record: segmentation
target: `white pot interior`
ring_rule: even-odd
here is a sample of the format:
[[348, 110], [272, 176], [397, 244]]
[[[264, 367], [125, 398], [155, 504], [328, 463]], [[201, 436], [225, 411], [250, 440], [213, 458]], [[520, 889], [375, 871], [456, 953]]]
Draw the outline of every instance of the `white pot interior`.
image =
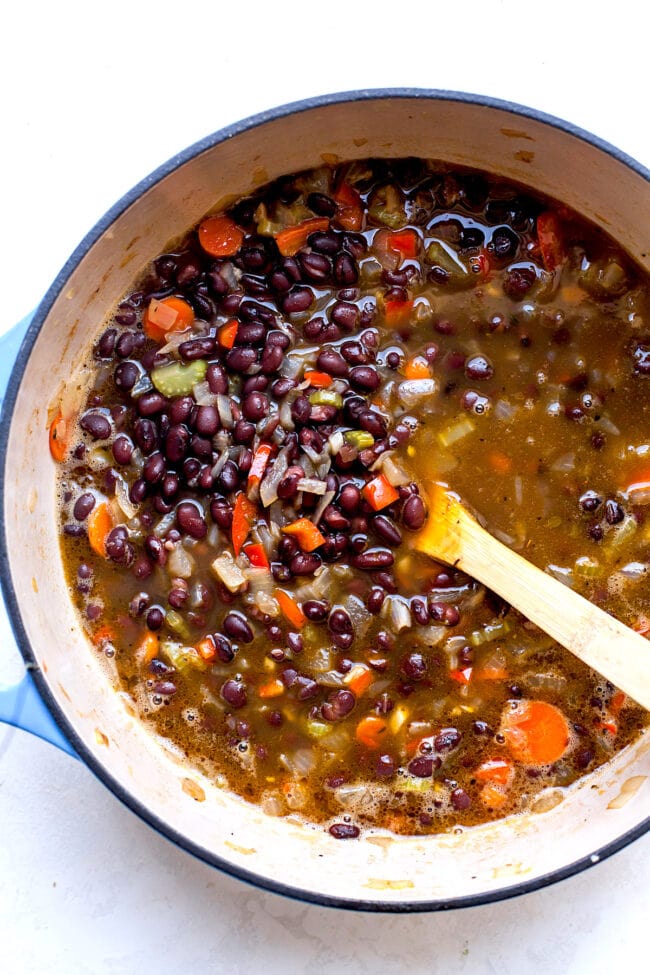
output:
[[389, 97], [316, 106], [259, 123], [207, 148], [150, 186], [108, 225], [65, 280], [44, 321], [25, 366], [8, 437], [5, 480], [4, 515], [11, 577], [24, 632], [58, 709], [74, 731], [93, 767], [100, 765], [118, 793], [194, 851], [230, 869], [311, 898], [411, 907], [493, 895], [519, 884], [530, 885], [611, 845], [650, 816], [650, 743], [645, 735], [611, 764], [567, 790], [555, 790], [545, 803], [554, 808], [462, 832], [425, 838], [397, 838], [371, 830], [355, 842], [337, 842], [321, 827], [305, 827], [296, 821], [267, 817], [257, 808], [217, 788], [141, 727], [124, 695], [118, 693], [81, 632], [68, 597], [58, 551], [54, 490], [55, 470], [46, 447], [48, 408], [59, 401], [64, 382], [87, 382], [80, 365], [112, 306], [143, 266], [206, 211], [281, 174], [316, 166], [324, 159], [376, 156], [423, 156], [482, 168], [530, 185], [562, 200], [608, 230], [650, 272], [646, 219], [650, 208], [650, 183], [622, 161], [576, 135], [505, 109], [440, 97]]

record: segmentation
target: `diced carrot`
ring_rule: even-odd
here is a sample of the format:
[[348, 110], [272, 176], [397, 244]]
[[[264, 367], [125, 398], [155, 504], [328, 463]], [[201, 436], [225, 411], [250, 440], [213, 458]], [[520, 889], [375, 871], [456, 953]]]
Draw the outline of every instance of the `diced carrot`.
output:
[[482, 763], [474, 772], [474, 777], [481, 782], [490, 782], [508, 785], [512, 779], [514, 772], [513, 763], [506, 759], [491, 759]]
[[632, 628], [641, 635], [646, 637], [650, 635], [650, 619], [642, 614], [632, 625]]
[[204, 251], [214, 257], [224, 257], [236, 255], [244, 239], [244, 233], [231, 218], [224, 215], [216, 215], [206, 218], [200, 225], [198, 231], [199, 242]]
[[215, 642], [211, 635], [209, 634], [197, 642], [196, 649], [201, 658], [205, 661], [210, 662], [216, 657], [216, 647]]
[[146, 630], [139, 641], [135, 648], [135, 655], [137, 660], [141, 663], [148, 663], [158, 655], [160, 642], [158, 635], [150, 630]]
[[232, 539], [233, 547], [236, 557], [240, 554], [243, 544], [246, 540], [251, 528], [257, 517], [257, 508], [255, 504], [249, 500], [242, 491], [237, 496], [235, 503], [233, 512], [232, 531]]
[[364, 693], [374, 681], [374, 676], [372, 671], [363, 665], [357, 664], [345, 675], [344, 682], [349, 689], [358, 697]]
[[258, 687], [257, 692], [258, 696], [263, 699], [272, 698], [280, 696], [284, 693], [285, 687], [282, 681], [278, 678], [270, 681], [269, 682]]
[[224, 324], [218, 329], [217, 336], [218, 342], [221, 347], [227, 349], [231, 349], [234, 345], [239, 325], [238, 320], [232, 319]]
[[363, 211], [360, 194], [349, 184], [343, 181], [334, 192], [334, 198], [337, 204], [337, 210], [336, 219], [339, 225], [345, 230], [356, 232], [362, 229], [363, 223]]
[[329, 228], [329, 219], [324, 217], [309, 218], [294, 226], [290, 227], [278, 232], [275, 236], [276, 243], [281, 254], [285, 257], [294, 256], [306, 243], [308, 238], [312, 233], [320, 231], [327, 231]]
[[409, 324], [414, 305], [414, 300], [387, 299], [384, 304], [384, 313], [385, 323], [388, 327], [397, 328], [403, 327]]
[[261, 544], [255, 544], [251, 543], [243, 546], [243, 550], [253, 567], [268, 569], [271, 567], [264, 548]]
[[472, 666], [461, 669], [457, 669], [451, 670], [449, 675], [451, 679], [461, 684], [469, 684], [472, 677], [473, 670]]
[[474, 675], [477, 680], [492, 680], [496, 681], [506, 679], [510, 676], [505, 668], [497, 663], [488, 661], [488, 662], [477, 669], [475, 669]]
[[538, 241], [544, 265], [548, 271], [553, 271], [565, 258], [562, 230], [558, 217], [554, 212], [549, 210], [539, 214], [536, 221]]
[[356, 728], [355, 734], [356, 740], [368, 748], [375, 749], [380, 747], [388, 726], [384, 719], [376, 715], [366, 715], [358, 724]]
[[247, 487], [248, 492], [256, 490], [259, 486], [266, 470], [270, 458], [274, 450], [273, 444], [263, 443], [258, 446], [253, 458], [248, 476]]
[[391, 249], [399, 253], [402, 259], [414, 258], [418, 255], [420, 244], [420, 237], [416, 231], [410, 228], [392, 232], [389, 239], [389, 245]]
[[282, 533], [295, 537], [303, 552], [310, 552], [321, 546], [325, 542], [325, 538], [315, 524], [309, 518], [301, 518], [290, 524], [281, 528]]
[[306, 624], [307, 620], [299, 604], [290, 594], [283, 590], [277, 589], [274, 594], [282, 612], [289, 622], [299, 630]]
[[560, 759], [567, 749], [570, 741], [570, 732], [568, 723], [564, 715], [556, 706], [540, 700], [521, 699], [503, 711], [501, 729], [511, 753], [516, 760], [528, 764], [550, 764]]
[[422, 355], [418, 355], [407, 361], [403, 369], [403, 374], [406, 380], [418, 380], [431, 378], [432, 372], [430, 365], [426, 358]]
[[95, 553], [106, 559], [106, 539], [115, 526], [112, 510], [110, 506], [107, 502], [103, 502], [94, 507], [87, 519], [88, 540], [91, 547]]
[[63, 416], [60, 409], [49, 427], [49, 447], [52, 458], [58, 462], [62, 462], [65, 458], [68, 448], [68, 422]]
[[587, 292], [577, 284], [565, 284], [560, 289], [560, 296], [563, 302], [576, 305], [581, 303], [587, 296]]
[[370, 504], [374, 511], [378, 511], [390, 505], [399, 499], [399, 493], [394, 486], [392, 486], [384, 474], [380, 474], [365, 485], [361, 492], [366, 501]]
[[113, 628], [107, 624], [106, 624], [95, 631], [92, 636], [92, 641], [95, 646], [100, 647], [107, 643], [114, 643], [115, 635]]
[[497, 473], [504, 476], [511, 473], [513, 468], [513, 463], [510, 457], [501, 451], [493, 450], [488, 453], [487, 458], [490, 467]]
[[627, 484], [623, 489], [625, 493], [650, 492], [650, 468], [646, 466], [636, 469], [632, 474], [628, 475]]
[[489, 782], [482, 787], [480, 794], [480, 798], [484, 805], [493, 809], [497, 809], [503, 806], [507, 799], [507, 792], [502, 784]]
[[604, 720], [600, 720], [596, 722], [595, 727], [608, 733], [614, 737], [618, 734], [618, 723], [612, 716], [606, 716]]
[[193, 309], [186, 301], [178, 297], [172, 296], [161, 300], [151, 299], [144, 315], [144, 331], [148, 337], [159, 343], [166, 341], [168, 333], [183, 331], [190, 328], [195, 318]]
[[327, 373], [313, 370], [309, 370], [304, 372], [304, 378], [313, 388], [327, 388], [332, 384], [333, 378]]
[[610, 711], [617, 716], [627, 702], [627, 695], [622, 690], [616, 690], [612, 696], [610, 703]]

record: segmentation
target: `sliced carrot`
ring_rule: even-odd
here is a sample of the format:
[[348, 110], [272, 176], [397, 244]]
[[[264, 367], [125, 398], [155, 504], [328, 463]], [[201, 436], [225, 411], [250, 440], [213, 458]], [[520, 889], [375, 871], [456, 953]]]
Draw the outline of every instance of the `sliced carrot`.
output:
[[451, 670], [449, 675], [451, 679], [461, 684], [469, 684], [472, 677], [473, 670], [472, 666], [461, 669], [457, 669]]
[[309, 218], [294, 226], [286, 228], [275, 235], [275, 239], [280, 253], [285, 257], [294, 256], [306, 243], [308, 238], [312, 233], [320, 231], [327, 231], [329, 228], [329, 219], [324, 217], [316, 217], [314, 218]]
[[553, 271], [565, 258], [562, 230], [558, 217], [554, 212], [549, 210], [539, 214], [536, 221], [538, 241], [544, 265], [548, 271]]
[[430, 365], [426, 358], [422, 355], [418, 355], [407, 361], [404, 367], [403, 372], [404, 377], [408, 380], [418, 380], [431, 378], [432, 372]]
[[209, 662], [215, 659], [216, 653], [216, 647], [215, 642], [211, 635], [209, 634], [197, 642], [196, 649], [201, 658], [205, 661]]
[[501, 475], [506, 475], [511, 473], [513, 469], [513, 463], [510, 457], [501, 451], [493, 450], [488, 453], [487, 458], [490, 467], [497, 473]]
[[243, 550], [253, 567], [259, 568], [270, 569], [270, 564], [264, 548], [261, 544], [255, 544], [251, 543], [247, 545], [244, 545]]
[[513, 763], [506, 759], [492, 759], [484, 762], [475, 770], [474, 777], [481, 782], [490, 782], [508, 785], [512, 779], [514, 772]]
[[217, 336], [218, 342], [221, 347], [227, 349], [231, 349], [234, 345], [239, 325], [239, 322], [235, 319], [233, 319], [227, 322], [218, 329]]
[[258, 696], [263, 699], [272, 698], [280, 696], [284, 693], [285, 687], [282, 681], [278, 678], [270, 681], [269, 682], [258, 687], [257, 692]]
[[304, 372], [304, 378], [313, 388], [327, 388], [332, 384], [333, 378], [327, 373], [313, 370], [309, 370]]
[[283, 614], [290, 623], [299, 630], [306, 624], [307, 620], [299, 604], [290, 594], [283, 590], [279, 589], [275, 591], [275, 597]]
[[402, 259], [414, 258], [418, 255], [420, 244], [420, 237], [416, 231], [410, 228], [392, 232], [389, 239], [389, 245], [391, 249], [399, 253]]
[[363, 209], [360, 195], [351, 185], [343, 181], [339, 185], [334, 194], [334, 198], [337, 204], [337, 210], [336, 219], [338, 223], [343, 229], [356, 232], [362, 229], [363, 223]]
[[482, 788], [480, 794], [480, 798], [484, 805], [493, 809], [497, 809], [503, 806], [507, 800], [507, 793], [505, 787], [498, 783], [487, 782]]
[[301, 518], [288, 525], [282, 527], [281, 531], [296, 538], [301, 548], [305, 552], [310, 552], [321, 546], [325, 542], [325, 538], [315, 524], [307, 518]]
[[372, 749], [376, 749], [380, 747], [388, 726], [384, 719], [375, 715], [366, 715], [358, 724], [355, 731], [355, 738], [362, 744], [368, 748]]
[[214, 257], [224, 257], [236, 255], [244, 239], [244, 233], [233, 220], [225, 215], [215, 215], [202, 221], [198, 229], [199, 242], [204, 251]]
[[560, 759], [567, 750], [570, 740], [570, 732], [568, 722], [564, 715], [556, 706], [540, 700], [520, 699], [502, 713], [501, 730], [511, 753], [516, 760], [525, 763], [539, 765], [550, 764]]
[[357, 664], [344, 676], [344, 682], [349, 689], [358, 697], [364, 693], [374, 681], [374, 676], [372, 671], [363, 665]]
[[68, 422], [63, 416], [62, 412], [59, 410], [51, 424], [49, 430], [49, 447], [51, 455], [55, 461], [62, 462], [65, 458], [68, 448]]
[[195, 318], [193, 309], [186, 301], [178, 297], [172, 296], [161, 300], [151, 299], [144, 315], [144, 331], [148, 337], [159, 343], [166, 340], [168, 333], [183, 331], [191, 327]]
[[390, 505], [399, 499], [399, 492], [390, 483], [383, 473], [365, 484], [361, 492], [366, 501], [370, 504], [374, 511], [378, 511]]
[[242, 547], [247, 538], [251, 528], [257, 518], [257, 508], [255, 504], [249, 500], [242, 491], [237, 496], [233, 510], [232, 533], [232, 539], [233, 547], [236, 557], [240, 554]]
[[88, 540], [91, 547], [95, 553], [106, 559], [106, 539], [115, 526], [112, 510], [110, 506], [107, 502], [103, 502], [94, 507], [87, 519]]
[[148, 663], [158, 655], [160, 642], [158, 635], [152, 631], [146, 630], [139, 641], [135, 648], [136, 659], [141, 663]]

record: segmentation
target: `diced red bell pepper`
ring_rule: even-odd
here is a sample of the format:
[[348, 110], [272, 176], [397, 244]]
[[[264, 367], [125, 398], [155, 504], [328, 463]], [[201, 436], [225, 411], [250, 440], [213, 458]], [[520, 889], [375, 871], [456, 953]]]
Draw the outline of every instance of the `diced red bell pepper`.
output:
[[239, 325], [237, 320], [233, 319], [220, 327], [218, 331], [218, 341], [221, 346], [226, 349], [231, 349], [234, 345], [235, 340]]
[[294, 226], [290, 227], [278, 232], [275, 236], [276, 243], [281, 254], [285, 257], [293, 256], [305, 245], [309, 236], [313, 233], [319, 231], [327, 231], [329, 228], [329, 220], [326, 218], [314, 217], [316, 218], [309, 218]]
[[237, 496], [235, 503], [233, 512], [232, 531], [232, 539], [233, 547], [236, 557], [240, 554], [242, 547], [247, 538], [251, 528], [257, 518], [257, 508], [255, 504], [249, 500], [242, 491]]
[[374, 510], [378, 511], [390, 505], [399, 499], [399, 493], [387, 479], [384, 474], [380, 474], [372, 480], [367, 483], [362, 490], [362, 495]]
[[363, 211], [360, 194], [351, 186], [345, 182], [341, 182], [334, 193], [334, 198], [337, 204], [336, 220], [343, 229], [355, 232], [361, 230], [363, 223]]
[[389, 239], [389, 244], [390, 248], [400, 254], [402, 260], [415, 258], [418, 254], [420, 245], [420, 238], [417, 232], [409, 227], [403, 230], [391, 232]]
[[450, 678], [455, 681], [461, 684], [470, 684], [473, 667], [467, 667], [462, 669], [457, 669], [450, 671]]
[[271, 567], [264, 548], [261, 544], [252, 543], [244, 545], [243, 549], [252, 566], [258, 568], [268, 569]]
[[414, 304], [413, 300], [408, 300], [404, 301], [397, 299], [387, 299], [384, 305], [384, 312], [385, 322], [388, 327], [395, 328], [399, 328], [409, 324]]
[[316, 525], [307, 518], [301, 518], [288, 525], [284, 526], [281, 530], [284, 534], [292, 535], [298, 542], [301, 548], [305, 552], [310, 552], [322, 545], [326, 540]]
[[247, 483], [247, 488], [249, 493], [258, 488], [264, 475], [270, 458], [274, 450], [273, 444], [263, 443], [258, 446], [253, 457]]

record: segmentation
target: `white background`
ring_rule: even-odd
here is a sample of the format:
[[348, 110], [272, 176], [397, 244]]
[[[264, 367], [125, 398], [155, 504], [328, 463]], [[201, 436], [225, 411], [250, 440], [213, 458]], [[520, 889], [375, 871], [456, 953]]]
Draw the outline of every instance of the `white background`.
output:
[[[261, 5], [185, 2], [112, 2], [105, 4], [17, 0], [2, 14], [0, 68], [1, 195], [0, 216], [0, 332], [33, 308], [78, 242], [114, 201], [167, 158], [208, 133], [257, 111], [316, 94], [357, 88], [399, 86], [463, 90], [505, 98], [560, 116], [588, 129], [650, 166], [647, 32], [638, 20], [643, 6], [630, 0], [613, 3], [500, 0], [432, 0], [385, 6], [308, 0]], [[650, 836], [578, 878], [514, 901], [447, 914], [403, 917], [359, 915], [307, 906], [246, 887], [176, 849], [128, 812], [80, 764], [22, 732], [0, 729], [0, 970], [4, 973], [231, 973], [431, 973], [601, 974], [645, 958], [650, 894]], [[0, 628], [0, 681], [20, 673], [20, 663]]]

